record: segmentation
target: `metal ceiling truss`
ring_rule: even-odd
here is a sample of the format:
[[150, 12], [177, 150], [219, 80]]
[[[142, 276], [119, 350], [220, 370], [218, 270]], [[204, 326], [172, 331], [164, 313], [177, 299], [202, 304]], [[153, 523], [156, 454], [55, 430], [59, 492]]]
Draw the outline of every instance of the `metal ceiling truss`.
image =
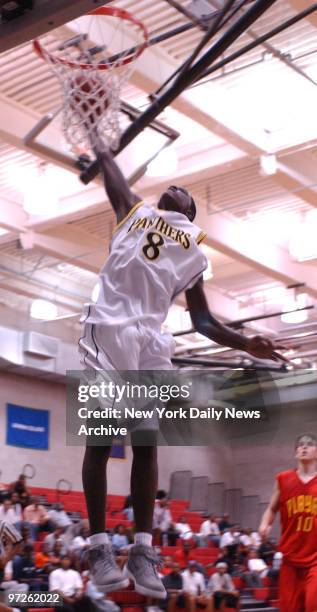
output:
[[[257, 0], [234, 24], [232, 24], [228, 29], [204, 55], [190, 68], [166, 91], [162, 95], [155, 99], [151, 106], [123, 133], [117, 153], [121, 151], [152, 121], [187, 88], [199, 79], [204, 73], [231, 45], [242, 34], [263, 14], [278, 0]], [[97, 176], [99, 172], [99, 165], [96, 160], [87, 170], [81, 174], [81, 179], [83, 183], [87, 184]]]
[[[258, 37], [254, 40], [237, 51], [218, 62], [208, 69], [196, 79], [195, 85], [201, 85], [201, 80], [221, 69], [228, 64], [239, 58], [258, 46], [263, 45], [268, 40], [288, 29], [295, 24], [317, 11], [317, 3], [314, 4], [268, 32]], [[308, 78], [306, 74], [300, 74]]]
[[[162, 150], [170, 145], [180, 136], [179, 132], [159, 120], [155, 119], [149, 123], [148, 127], [161, 134], [167, 138], [167, 142], [140, 166], [127, 180], [132, 187], [145, 173], [149, 165], [157, 156]], [[32, 129], [23, 139], [23, 144], [29, 149], [37, 153], [41, 153], [44, 155], [52, 154], [52, 156], [56, 156], [55, 149], [50, 149], [36, 140], [39, 135], [45, 130], [62, 110], [60, 106], [55, 112], [47, 114], [39, 120], [37, 124]], [[73, 158], [65, 154], [59, 154], [59, 161], [63, 160], [64, 164], [72, 169], [77, 168], [84, 172], [90, 167], [92, 160], [87, 155], [81, 156], [75, 163]], [[141, 116], [142, 112], [137, 108], [126, 102], [121, 99], [120, 108], [121, 112], [128, 117], [131, 121], [135, 121]]]

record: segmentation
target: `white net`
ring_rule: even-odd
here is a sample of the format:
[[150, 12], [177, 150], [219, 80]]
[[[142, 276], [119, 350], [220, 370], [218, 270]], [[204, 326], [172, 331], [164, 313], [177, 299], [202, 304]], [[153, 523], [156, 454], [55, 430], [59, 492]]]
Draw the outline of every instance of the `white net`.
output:
[[115, 150], [118, 146], [121, 134], [119, 117], [120, 109], [120, 94], [122, 82], [111, 69], [101, 76], [97, 70], [91, 69], [85, 71], [69, 69], [65, 66], [57, 71], [55, 64], [54, 71], [58, 75], [63, 94], [62, 129], [66, 140], [75, 153], [95, 147], [97, 138]]
[[60, 84], [63, 99], [62, 120], [62, 128], [65, 139], [73, 153], [79, 154], [93, 149], [98, 140], [99, 148], [101, 142], [107, 147], [117, 150], [121, 135], [120, 108], [120, 93], [124, 84], [128, 81], [135, 66], [135, 60], [145, 48], [147, 34], [144, 25], [127, 17], [128, 13], [104, 7], [102, 10], [111, 12], [111, 15], [89, 15], [70, 23], [68, 31], [76, 35], [65, 38], [53, 52], [48, 50], [38, 41], [34, 42], [35, 51], [50, 65]]

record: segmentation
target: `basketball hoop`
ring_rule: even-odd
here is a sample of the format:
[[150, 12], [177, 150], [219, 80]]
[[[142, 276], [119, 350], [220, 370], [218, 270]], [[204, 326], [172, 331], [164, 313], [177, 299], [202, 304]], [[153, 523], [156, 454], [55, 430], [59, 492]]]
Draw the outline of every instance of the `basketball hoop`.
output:
[[[76, 153], [93, 149], [97, 140], [103, 142], [105, 147], [110, 147], [115, 150], [118, 146], [121, 134], [120, 123], [120, 94], [123, 86], [129, 79], [135, 66], [135, 62], [148, 45], [148, 33], [145, 25], [126, 10], [107, 6], [98, 8], [74, 23], [78, 33], [71, 38], [56, 43], [53, 52], [37, 39], [33, 41], [33, 47], [38, 56], [49, 64], [59, 81], [63, 98], [62, 121], [62, 129], [66, 140], [72, 150]], [[109, 40], [109, 22], [108, 18], [112, 18], [111, 35]]]

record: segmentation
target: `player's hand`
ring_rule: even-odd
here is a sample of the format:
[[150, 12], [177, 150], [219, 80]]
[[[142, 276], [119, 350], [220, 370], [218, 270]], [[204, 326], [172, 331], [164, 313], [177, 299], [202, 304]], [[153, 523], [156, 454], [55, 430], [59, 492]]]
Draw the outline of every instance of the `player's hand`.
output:
[[262, 359], [269, 359], [277, 362], [282, 361], [286, 363], [290, 363], [288, 359], [278, 352], [280, 350], [286, 350], [286, 347], [260, 335], [257, 335], [247, 339], [246, 351], [253, 356]]
[[260, 525], [259, 529], [258, 530], [258, 534], [259, 534], [261, 538], [267, 538], [269, 535], [271, 530], [271, 526], [269, 525]]

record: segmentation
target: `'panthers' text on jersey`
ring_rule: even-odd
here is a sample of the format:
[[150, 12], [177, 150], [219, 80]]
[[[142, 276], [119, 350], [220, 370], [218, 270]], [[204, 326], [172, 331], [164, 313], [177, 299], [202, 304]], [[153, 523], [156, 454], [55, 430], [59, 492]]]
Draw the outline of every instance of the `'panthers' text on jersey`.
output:
[[159, 210], [141, 202], [132, 208], [128, 215], [118, 224], [111, 242], [109, 256], [100, 274], [100, 283], [101, 289], [97, 303], [90, 306], [88, 322], [108, 325], [124, 325], [139, 321], [144, 324], [159, 328], [165, 319], [172, 301], [182, 291], [194, 285], [207, 266], [207, 260], [198, 245], [206, 235], [184, 215], [176, 212]]

